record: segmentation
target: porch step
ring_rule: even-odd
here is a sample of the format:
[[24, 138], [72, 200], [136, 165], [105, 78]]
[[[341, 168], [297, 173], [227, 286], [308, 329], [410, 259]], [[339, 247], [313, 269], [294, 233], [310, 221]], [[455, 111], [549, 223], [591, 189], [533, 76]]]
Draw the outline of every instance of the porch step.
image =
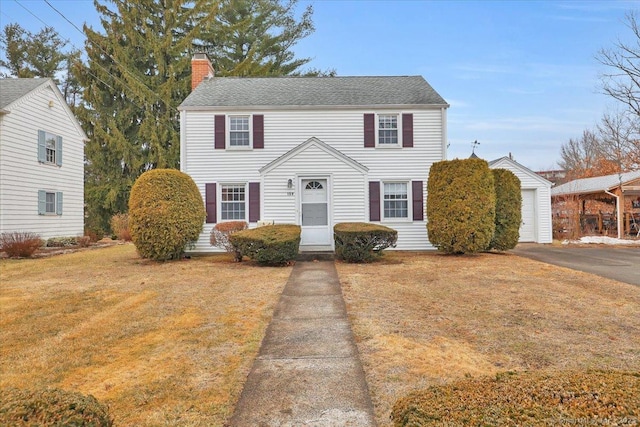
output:
[[305, 252], [299, 252], [296, 258], [297, 261], [331, 261], [335, 259], [335, 255], [333, 251], [309, 251]]

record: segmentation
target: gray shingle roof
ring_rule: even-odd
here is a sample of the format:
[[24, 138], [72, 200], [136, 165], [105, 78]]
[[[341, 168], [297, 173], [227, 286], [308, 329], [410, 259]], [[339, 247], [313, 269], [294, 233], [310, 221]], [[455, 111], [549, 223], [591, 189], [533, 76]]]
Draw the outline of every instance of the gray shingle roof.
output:
[[571, 181], [553, 188], [552, 187], [551, 196], [578, 194], [584, 194], [600, 192], [606, 190], [610, 190], [620, 185], [620, 182], [625, 183], [640, 178], [640, 170], [638, 171], [633, 171], [620, 174], [615, 174], [603, 176], [579, 179]]
[[386, 76], [382, 77], [273, 77], [253, 78], [231, 77], [215, 77], [204, 81], [181, 103], [180, 108], [197, 107], [248, 107], [273, 106], [277, 107], [300, 106], [337, 106], [434, 105], [447, 106], [446, 101], [420, 76]]
[[4, 78], [0, 80], [0, 109], [3, 109], [10, 104], [50, 80], [46, 78]]

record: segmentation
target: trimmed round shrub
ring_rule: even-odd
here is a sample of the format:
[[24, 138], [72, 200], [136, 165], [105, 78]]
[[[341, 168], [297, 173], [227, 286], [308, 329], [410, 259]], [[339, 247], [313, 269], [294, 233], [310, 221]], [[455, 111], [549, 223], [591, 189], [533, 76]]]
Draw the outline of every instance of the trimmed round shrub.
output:
[[494, 188], [496, 197], [495, 220], [495, 228], [494, 235], [491, 241], [488, 249], [495, 249], [501, 251], [512, 249], [517, 245], [519, 238], [519, 231], [521, 223], [521, 212], [522, 198], [520, 181], [518, 177], [510, 171], [505, 169], [493, 169], [492, 171], [494, 178]]
[[492, 173], [486, 161], [479, 159], [456, 160], [436, 162], [431, 166], [427, 187], [427, 228], [429, 241], [441, 251], [454, 254], [473, 253], [486, 250], [493, 236], [495, 227], [495, 193]]
[[397, 427], [422, 426], [522, 426], [541, 427], [563, 425], [624, 426], [637, 425], [640, 418], [640, 372], [597, 371], [577, 372], [562, 372], [545, 372], [503, 373], [491, 378], [467, 379], [414, 392], [396, 401], [391, 414], [393, 425]]
[[141, 257], [161, 261], [180, 258], [183, 254], [187, 245], [196, 241], [203, 228], [206, 213], [201, 195], [196, 185], [189, 175], [174, 169], [156, 169], [145, 172], [137, 179], [132, 188], [129, 200], [129, 229], [133, 243]]
[[82, 426], [109, 427], [113, 425], [113, 420], [110, 416], [107, 407], [92, 396], [58, 389], [23, 390], [14, 388], [0, 389], [0, 425], [20, 427], [35, 426], [47, 427], [60, 426]]
[[336, 257], [344, 261], [353, 263], [370, 262], [382, 254], [383, 250], [389, 247], [395, 247], [397, 240], [397, 231], [388, 227], [377, 224], [365, 223], [339, 223], [334, 226], [334, 236]]
[[278, 225], [271, 225], [240, 231], [230, 234], [229, 239], [235, 250], [238, 255], [238, 261], [242, 261], [242, 256], [246, 256], [261, 264], [270, 265], [283, 265], [287, 264], [295, 259], [298, 253], [301, 233], [301, 227], [296, 225], [282, 224]]

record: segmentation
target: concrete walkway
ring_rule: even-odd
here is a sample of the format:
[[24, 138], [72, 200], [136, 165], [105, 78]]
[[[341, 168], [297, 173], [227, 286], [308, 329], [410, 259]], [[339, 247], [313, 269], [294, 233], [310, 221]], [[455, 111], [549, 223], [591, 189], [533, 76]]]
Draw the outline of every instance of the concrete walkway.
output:
[[299, 262], [295, 265], [277, 306], [256, 360], [253, 365], [229, 425], [258, 427], [275, 426], [375, 426], [373, 410], [366, 382], [348, 319], [335, 266], [332, 261]]

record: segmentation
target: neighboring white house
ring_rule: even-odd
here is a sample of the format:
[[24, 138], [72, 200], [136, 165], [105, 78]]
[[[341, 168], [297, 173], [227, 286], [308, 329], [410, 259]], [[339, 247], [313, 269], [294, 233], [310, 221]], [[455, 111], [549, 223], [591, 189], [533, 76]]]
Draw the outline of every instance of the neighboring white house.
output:
[[509, 157], [504, 157], [489, 162], [489, 167], [493, 169], [506, 169], [511, 171], [520, 179], [522, 196], [522, 219], [519, 242], [552, 243], [552, 237], [551, 188], [551, 182], [542, 177]]
[[24, 231], [38, 233], [43, 240], [52, 237], [81, 236], [84, 232], [84, 143], [87, 138], [79, 123], [66, 103], [60, 91], [51, 79], [9, 79], [0, 79], [0, 232]]
[[181, 120], [181, 169], [192, 177], [200, 189], [207, 208], [207, 221], [194, 251], [203, 252], [215, 250], [209, 243], [209, 234], [215, 223], [230, 220], [244, 220], [255, 226], [258, 221], [299, 224], [302, 228], [301, 250], [329, 250], [333, 248], [333, 227], [336, 223], [358, 221], [379, 223], [398, 230], [398, 249], [428, 249], [432, 247], [427, 238], [425, 211], [426, 187], [430, 165], [446, 158], [446, 115], [448, 103], [420, 76], [380, 77], [280, 77], [250, 78], [216, 77], [206, 55], [197, 54], [192, 61], [192, 92], [179, 107]]

